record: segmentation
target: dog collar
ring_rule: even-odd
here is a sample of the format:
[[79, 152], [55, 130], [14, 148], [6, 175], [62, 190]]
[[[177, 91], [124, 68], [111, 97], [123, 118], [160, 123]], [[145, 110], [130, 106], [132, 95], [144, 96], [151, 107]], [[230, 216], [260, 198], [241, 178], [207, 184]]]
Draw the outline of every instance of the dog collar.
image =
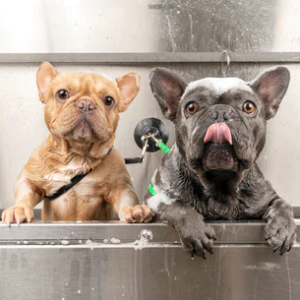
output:
[[[71, 182], [68, 184], [63, 186], [55, 192], [52, 194], [48, 196], [46, 196], [43, 198], [52, 201], [56, 199], [65, 193], [81, 180], [93, 170], [91, 168], [87, 173], [75, 175], [72, 179], [71, 177]], [[112, 150], [113, 150], [114, 146], [112, 146], [107, 153], [101, 160], [102, 161], [109, 155]]]

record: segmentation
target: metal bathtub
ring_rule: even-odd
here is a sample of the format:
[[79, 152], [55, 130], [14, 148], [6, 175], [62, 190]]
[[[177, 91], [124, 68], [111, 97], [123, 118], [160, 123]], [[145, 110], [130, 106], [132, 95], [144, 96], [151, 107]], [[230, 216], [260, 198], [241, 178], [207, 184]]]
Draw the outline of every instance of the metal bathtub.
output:
[[[267, 300], [300, 299], [300, 244], [296, 244], [292, 251], [282, 256], [273, 252], [264, 240], [263, 229], [265, 224], [259, 221], [243, 222], [213, 222], [209, 224], [216, 230], [218, 239], [215, 245], [213, 255], [207, 254], [207, 261], [197, 257], [192, 259], [181, 247], [176, 231], [163, 224], [125, 224], [117, 222], [57, 222], [47, 223], [38, 221], [32, 224], [12, 225], [9, 229], [6, 225], [0, 224], [0, 300], [15, 299], [31, 300], [52, 299], [125, 299], [148, 300], [180, 299], [243, 300], [262, 299]], [[296, 219], [298, 236], [300, 236], [300, 219]]]

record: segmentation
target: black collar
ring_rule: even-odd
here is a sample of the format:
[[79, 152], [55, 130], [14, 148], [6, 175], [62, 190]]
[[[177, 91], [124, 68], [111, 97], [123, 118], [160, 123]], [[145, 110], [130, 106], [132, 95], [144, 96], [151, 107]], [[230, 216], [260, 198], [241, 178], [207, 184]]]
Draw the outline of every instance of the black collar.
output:
[[[51, 201], [56, 199], [66, 192], [70, 189], [92, 171], [92, 169], [90, 169], [87, 173], [77, 175], [72, 178], [71, 177], [71, 182], [68, 184], [63, 186], [55, 192], [52, 194], [48, 196], [46, 196], [43, 198]], [[112, 150], [113, 150], [114, 146], [112, 146], [107, 153], [101, 160], [102, 161], [109, 155]]]

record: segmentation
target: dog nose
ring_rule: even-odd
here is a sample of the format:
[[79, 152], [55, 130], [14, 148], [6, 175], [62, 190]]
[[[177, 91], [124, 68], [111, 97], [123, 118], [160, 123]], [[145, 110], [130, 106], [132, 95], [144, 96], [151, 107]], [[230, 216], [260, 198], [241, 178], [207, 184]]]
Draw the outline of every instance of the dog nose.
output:
[[81, 100], [77, 103], [77, 107], [81, 110], [85, 112], [88, 112], [93, 110], [97, 108], [96, 107], [94, 103], [88, 100]]
[[230, 119], [232, 115], [232, 111], [230, 107], [227, 106], [229, 105], [216, 105], [218, 106], [213, 106], [210, 108], [209, 115], [211, 119], [217, 122], [222, 122], [226, 121]]

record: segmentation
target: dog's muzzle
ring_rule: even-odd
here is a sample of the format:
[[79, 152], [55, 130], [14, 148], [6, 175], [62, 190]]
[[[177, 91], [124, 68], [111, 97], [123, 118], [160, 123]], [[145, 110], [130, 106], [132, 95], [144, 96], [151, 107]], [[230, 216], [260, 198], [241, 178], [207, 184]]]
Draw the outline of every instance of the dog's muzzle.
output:
[[202, 165], [206, 171], [211, 170], [219, 169], [220, 170], [235, 170], [237, 166], [236, 163], [236, 157], [232, 144], [232, 137], [231, 132], [229, 128], [226, 124], [222, 122], [218, 122], [211, 125], [207, 130], [203, 140], [204, 146], [204, 150], [202, 158]]

